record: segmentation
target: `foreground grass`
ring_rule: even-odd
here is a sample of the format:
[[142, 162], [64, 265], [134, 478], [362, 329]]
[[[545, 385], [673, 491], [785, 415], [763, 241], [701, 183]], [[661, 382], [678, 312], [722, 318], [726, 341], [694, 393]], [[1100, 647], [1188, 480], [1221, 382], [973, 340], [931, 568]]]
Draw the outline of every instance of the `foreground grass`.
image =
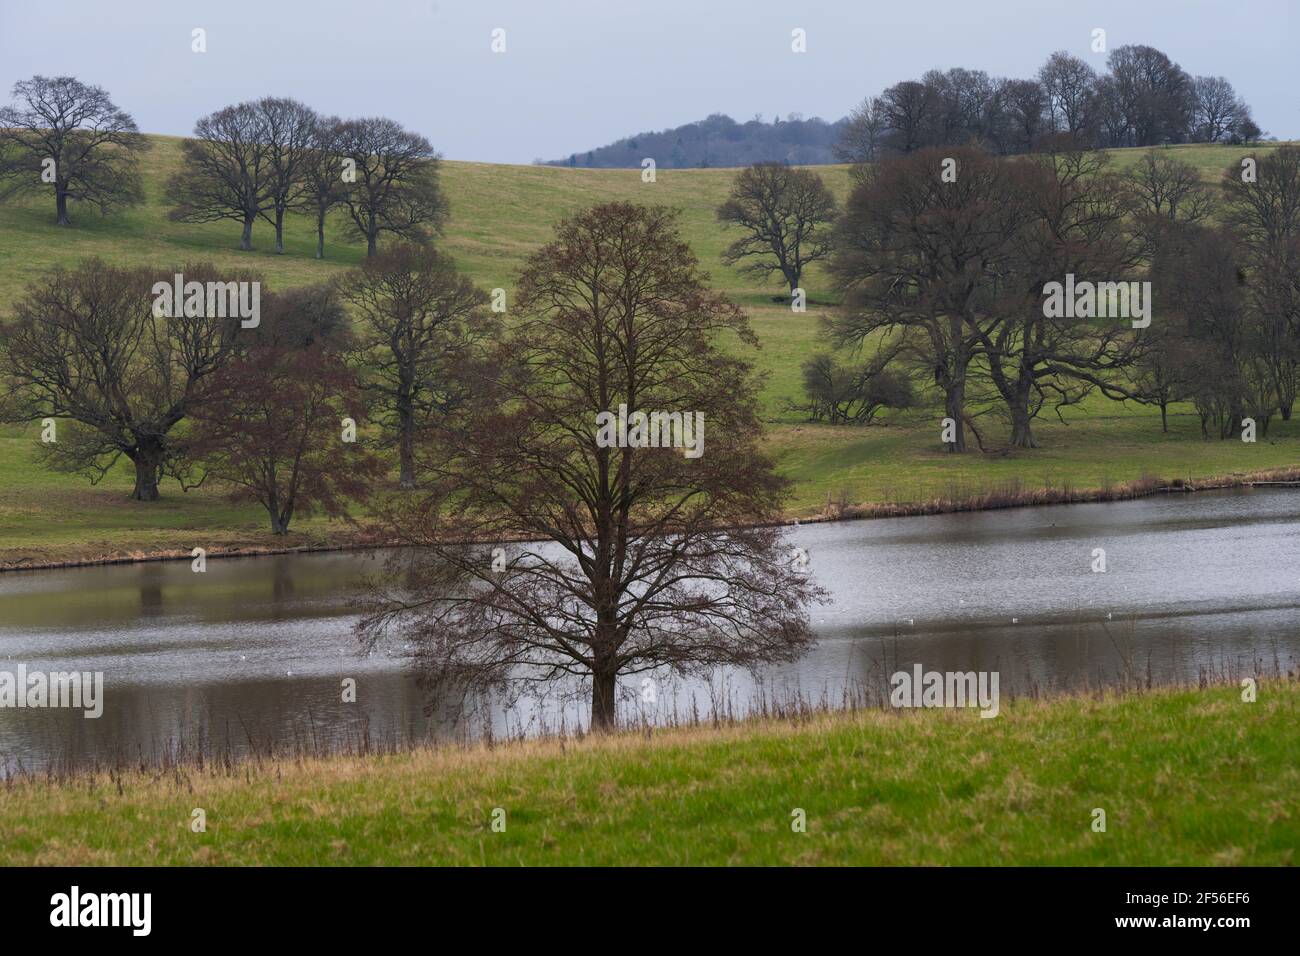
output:
[[[224, 772], [195, 771], [85, 778], [59, 784], [23, 780], [0, 792], [0, 864], [204, 864], [249, 865], [844, 864], [1293, 865], [1300, 842], [1300, 683], [1262, 683], [1257, 703], [1243, 703], [1236, 687], [1005, 703], [997, 719], [980, 719], [974, 711], [866, 712], [824, 715], [801, 721], [768, 721], [571, 741], [534, 741], [489, 748], [424, 750], [395, 756], [271, 762]], [[199, 806], [207, 813], [207, 831], [191, 833], [191, 812]], [[1106, 833], [1092, 832], [1093, 808], [1106, 810]], [[792, 810], [806, 811], [806, 833], [792, 832]], [[492, 831], [495, 808], [505, 810], [506, 831]]]
[[[976, 496], [1007, 487], [1096, 489], [1149, 477], [1189, 481], [1300, 465], [1300, 422], [1277, 422], [1259, 443], [1203, 441], [1190, 407], [1176, 407], [1169, 435], [1163, 434], [1154, 409], [1095, 398], [1035, 424], [1041, 449], [1013, 453], [1001, 448], [1010, 427], [989, 417], [981, 421], [995, 454], [947, 455], [939, 443], [939, 411], [929, 408], [890, 417], [888, 427], [854, 428], [809, 425], [787, 406], [800, 395], [800, 364], [823, 346], [817, 329], [833, 293], [822, 269], [813, 267], [805, 282], [813, 305], [801, 316], [772, 301], [777, 285], [764, 286], [720, 262], [721, 252], [733, 236], [717, 223], [713, 210], [727, 195], [734, 169], [660, 170], [655, 183], [642, 183], [639, 170], [574, 169], [447, 162], [442, 174], [453, 215], [441, 244], [478, 284], [504, 288], [513, 302], [513, 283], [527, 255], [550, 238], [557, 219], [595, 201], [618, 199], [669, 204], [681, 210], [682, 231], [718, 288], [746, 308], [762, 346], [749, 355], [766, 379], [761, 397], [768, 449], [795, 485], [789, 516], [803, 518], [827, 512], [828, 499], [855, 504], [896, 504]], [[288, 541], [269, 534], [266, 516], [254, 505], [230, 503], [216, 487], [185, 494], [166, 481], [161, 503], [129, 502], [132, 476], [125, 464], [95, 487], [81, 477], [53, 474], [37, 462], [38, 427], [0, 427], [0, 567], [172, 551], [253, 549], [345, 543], [354, 533], [340, 522], [296, 520]], [[0, 322], [10, 317], [24, 286], [53, 266], [96, 256], [116, 264], [168, 266], [196, 260], [259, 271], [277, 289], [328, 280], [362, 261], [364, 248], [345, 242], [341, 215], [331, 224], [325, 261], [314, 259], [314, 225], [292, 216], [286, 228], [286, 255], [273, 254], [271, 229], [261, 222], [254, 230], [255, 251], [239, 252], [237, 227], [227, 223], [196, 225], [169, 222], [162, 187], [180, 163], [180, 139], [152, 136], [154, 147], [144, 158], [145, 204], [107, 219], [74, 207], [74, 229], [58, 230], [52, 224], [52, 203], [43, 198], [0, 205]], [[1169, 150], [1212, 181], [1251, 150], [1223, 146], [1179, 146]], [[850, 189], [848, 167], [817, 168], [841, 201]], [[1143, 150], [1116, 150], [1110, 155], [1119, 169], [1138, 161]]]

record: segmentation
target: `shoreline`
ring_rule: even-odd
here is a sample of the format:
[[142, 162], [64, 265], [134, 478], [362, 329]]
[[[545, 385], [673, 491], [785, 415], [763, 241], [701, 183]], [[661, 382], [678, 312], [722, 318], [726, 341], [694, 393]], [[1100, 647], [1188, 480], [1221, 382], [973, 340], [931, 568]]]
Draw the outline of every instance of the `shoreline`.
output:
[[[918, 502], [853, 504], [804, 518], [789, 518], [763, 526], [786, 527], [887, 518], [914, 517], [1013, 508], [1126, 501], [1166, 494], [1188, 494], [1249, 488], [1300, 488], [1300, 466], [1194, 480], [1148, 478], [1095, 489], [1048, 488], [991, 490], [952, 498], [940, 497]], [[42, 571], [194, 559], [190, 551], [171, 549], [139, 553], [112, 553], [98, 557], [26, 563], [0, 563], [0, 574], [28, 571]], [[371, 551], [400, 546], [400, 542], [372, 540], [282, 547], [253, 546], [206, 552], [205, 559], [253, 558], [292, 554]]]
[[[285, 765], [305, 761], [379, 761], [416, 755], [477, 754], [505, 756], [536, 749], [558, 748], [559, 752], [582, 745], [658, 739], [709, 732], [744, 735], [760, 728], [784, 727], [793, 728], [819, 721], [850, 721], [868, 715], [902, 721], [983, 718], [975, 701], [965, 705], [894, 705], [885, 692], [877, 696], [856, 695], [839, 704], [795, 697], [738, 715], [716, 710], [659, 723], [627, 719], [605, 733], [579, 725], [572, 729], [543, 728], [537, 733], [410, 739], [400, 742], [315, 743], [305, 750], [298, 740], [291, 746], [272, 745], [246, 752], [204, 750], [201, 745], [184, 753], [107, 759], [87, 764], [72, 764], [60, 761], [34, 769], [10, 767], [7, 754], [0, 762], [0, 789], [13, 790], [17, 786], [60, 787], [135, 773], [147, 777], [179, 770], [238, 775], [246, 767]], [[1014, 719], [1015, 712], [1064, 705], [1110, 706], [1137, 699], [1240, 691], [1240, 676], [1221, 674], [1200, 682], [1189, 679], [1146, 685], [1136, 678], [1115, 684], [1081, 684], [999, 695], [999, 712], [988, 719]], [[1254, 677], [1259, 687], [1292, 689], [1300, 685], [1300, 677], [1277, 669]]]

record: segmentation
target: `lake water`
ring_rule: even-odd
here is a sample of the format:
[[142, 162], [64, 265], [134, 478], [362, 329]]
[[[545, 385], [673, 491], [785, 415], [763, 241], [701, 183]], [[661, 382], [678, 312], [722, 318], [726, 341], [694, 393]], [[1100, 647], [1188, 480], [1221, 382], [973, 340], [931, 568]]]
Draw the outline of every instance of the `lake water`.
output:
[[[1159, 683], [1295, 671], [1300, 661], [1300, 492], [1251, 490], [1090, 504], [812, 525], [791, 529], [789, 543], [809, 552], [811, 574], [834, 598], [811, 612], [820, 643], [798, 662], [758, 674], [720, 673], [713, 681], [659, 682], [650, 704], [639, 676], [624, 682], [621, 717], [661, 721], [724, 709], [739, 713], [759, 698], [837, 703], [847, 695], [875, 700], [888, 693], [888, 674], [920, 662], [928, 670], [999, 671], [1004, 696], [1134, 679]], [[426, 717], [423, 697], [395, 651], [360, 658], [352, 631], [358, 579], [383, 570], [381, 555], [329, 553], [208, 561], [206, 574], [193, 573], [188, 561], [0, 574], [0, 671], [103, 671], [104, 715], [92, 720], [73, 710], [0, 708], [0, 771], [158, 757], [182, 744], [218, 753], [259, 749], [401, 743], [420, 739], [570, 729], [585, 722], [585, 704], [561, 698], [504, 705], [485, 700], [470, 719], [445, 711]], [[356, 680], [357, 702], [341, 702], [343, 678]], [[1105, 549], [1106, 573], [1092, 571], [1097, 548]]]

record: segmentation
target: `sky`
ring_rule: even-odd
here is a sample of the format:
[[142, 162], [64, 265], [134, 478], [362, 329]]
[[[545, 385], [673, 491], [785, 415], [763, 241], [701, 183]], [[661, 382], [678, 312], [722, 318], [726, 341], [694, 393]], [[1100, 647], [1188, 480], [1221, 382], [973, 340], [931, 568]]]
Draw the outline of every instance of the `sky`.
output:
[[[507, 163], [563, 158], [635, 133], [672, 127], [721, 111], [739, 120], [795, 113], [838, 120], [865, 97], [931, 68], [967, 67], [1005, 76], [1031, 76], [1054, 50], [1068, 50], [1102, 69], [1105, 55], [1091, 51], [1093, 29], [1105, 29], [1107, 49], [1136, 42], [1159, 47], [1190, 74], [1224, 75], [1251, 105], [1260, 127], [1280, 139], [1300, 139], [1300, 0], [967, 0], [840, 0], [804, 3], [763, 0], [520, 0], [0, 0], [0, 98], [20, 78], [68, 74], [105, 88], [146, 133], [188, 135], [196, 119], [226, 105], [266, 95], [292, 96], [325, 113], [347, 116], [386, 115], [423, 134], [447, 159]], [[792, 52], [792, 30], [804, 30], [807, 52]], [[206, 33], [206, 53], [193, 52], [192, 31]], [[504, 52], [492, 52], [494, 30], [504, 30]]]

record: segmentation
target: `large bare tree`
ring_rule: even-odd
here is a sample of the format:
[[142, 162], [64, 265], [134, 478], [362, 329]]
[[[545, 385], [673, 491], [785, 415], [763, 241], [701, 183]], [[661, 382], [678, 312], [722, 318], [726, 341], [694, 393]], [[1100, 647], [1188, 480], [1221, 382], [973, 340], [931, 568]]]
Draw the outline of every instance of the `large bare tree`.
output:
[[1196, 168], [1161, 151], [1149, 150], [1127, 171], [1126, 180], [1137, 228], [1148, 244], [1153, 240], [1152, 233], [1172, 221], [1191, 223], [1203, 222], [1215, 211], [1215, 197]]
[[1068, 274], [1093, 283], [1123, 283], [1127, 303], [1128, 282], [1139, 280], [1142, 246], [1129, 227], [1130, 192], [1126, 184], [1108, 172], [1106, 154], [1078, 150], [1068, 134], [1060, 139], [1066, 148], [1059, 151], [1050, 148], [1015, 164], [1007, 208], [1018, 208], [1023, 216], [1012, 231], [1013, 251], [1002, 272], [986, 289], [996, 297], [991, 320], [972, 323], [980, 347], [976, 368], [987, 377], [1004, 402], [1011, 422], [1010, 445], [1019, 448], [1038, 447], [1031, 423], [1046, 404], [1058, 409], [1079, 403], [1095, 389], [1114, 399], [1136, 397], [1128, 382], [1128, 372], [1138, 351], [1130, 316], [1117, 316], [1108, 298], [1105, 318], [1077, 315], [1049, 315], [1044, 306], [1044, 290], [1049, 282], [1064, 283]]
[[[491, 361], [479, 367], [475, 404], [437, 431], [439, 486], [426, 497], [398, 496], [389, 513], [392, 532], [418, 548], [419, 560], [394, 593], [376, 595], [377, 604], [360, 625], [361, 637], [371, 646], [391, 632], [415, 644], [417, 666], [434, 694], [506, 682], [551, 681], [570, 674], [590, 681], [592, 728], [614, 726], [618, 677], [664, 669], [680, 672], [794, 659], [812, 640], [804, 608], [819, 592], [790, 565], [780, 530], [761, 526], [778, 515], [786, 485], [760, 450], [755, 384], [748, 363], [718, 346], [721, 335], [755, 343], [743, 312], [710, 289], [669, 210], [613, 202], [588, 209], [560, 223], [555, 239], [531, 257], [519, 285], [519, 315]], [[678, 438], [703, 415], [708, 447], [645, 446], [640, 432], [602, 437], [602, 412], [625, 416], [635, 430], [642, 414], [676, 415]], [[502, 560], [493, 562], [492, 545], [503, 547]]]
[[137, 157], [150, 147], [129, 114], [115, 106], [106, 91], [68, 76], [48, 77], [38, 75], [13, 86], [14, 104], [0, 109], [0, 199], [14, 194], [36, 192], [52, 185], [56, 204], [56, 225], [70, 226], [69, 200], [88, 203], [104, 213], [143, 201]]

